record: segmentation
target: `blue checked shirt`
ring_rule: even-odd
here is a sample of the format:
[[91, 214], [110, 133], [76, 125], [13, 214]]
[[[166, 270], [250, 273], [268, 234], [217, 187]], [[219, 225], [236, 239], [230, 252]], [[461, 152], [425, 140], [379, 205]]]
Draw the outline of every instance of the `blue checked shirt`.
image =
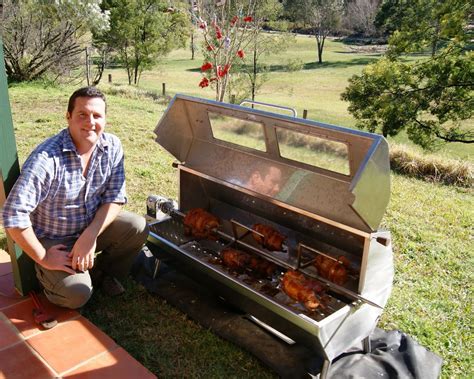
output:
[[112, 134], [102, 133], [90, 160], [87, 176], [83, 178], [81, 160], [67, 128], [40, 144], [31, 154], [24, 164], [19, 178], [9, 194], [3, 209], [3, 223], [5, 228], [25, 228], [32, 226], [38, 238], [47, 238], [52, 239], [77, 236], [92, 222], [98, 208], [104, 203], [126, 203], [124, 164], [124, 155], [120, 140]]

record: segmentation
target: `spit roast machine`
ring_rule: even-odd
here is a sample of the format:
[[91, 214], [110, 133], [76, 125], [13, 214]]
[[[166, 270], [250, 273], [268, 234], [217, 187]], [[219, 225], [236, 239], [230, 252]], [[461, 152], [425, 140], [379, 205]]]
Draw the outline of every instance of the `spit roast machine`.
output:
[[[388, 144], [382, 136], [246, 107], [185, 96], [176, 95], [155, 129], [157, 142], [175, 157], [179, 178], [179, 203], [160, 196], [150, 196], [147, 201], [148, 214], [157, 217], [150, 224], [149, 242], [158, 250], [178, 261], [180, 269], [201, 283], [205, 283], [219, 296], [250, 315], [254, 321], [290, 343], [302, 343], [324, 359], [320, 377], [326, 377], [331, 360], [359, 342], [368, 350], [368, 336], [373, 330], [391, 292], [394, 272], [390, 232], [377, 230], [391, 195]], [[286, 272], [300, 277], [316, 296], [317, 304], [309, 307], [305, 297], [294, 296], [283, 287]], [[223, 251], [236, 250], [248, 258], [271, 263], [271, 269], [262, 272], [249, 265], [243, 268], [224, 264]], [[193, 233], [186, 224], [186, 216], [196, 209], [207, 212], [219, 220], [201, 235]], [[255, 225], [267, 225], [281, 237], [277, 247], [268, 247], [262, 240], [268, 237], [256, 230]], [[316, 264], [318, 260], [344, 271], [342, 277], [336, 277]]]

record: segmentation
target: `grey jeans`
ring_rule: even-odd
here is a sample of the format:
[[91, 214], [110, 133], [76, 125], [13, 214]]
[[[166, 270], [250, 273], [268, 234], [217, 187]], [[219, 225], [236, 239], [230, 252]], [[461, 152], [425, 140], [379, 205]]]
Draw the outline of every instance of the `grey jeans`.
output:
[[[104, 230], [97, 240], [96, 252], [100, 252], [96, 257], [92, 274], [101, 271], [118, 279], [125, 278], [129, 272], [134, 260], [146, 241], [148, 230], [145, 218], [131, 212], [121, 211], [114, 221]], [[79, 308], [87, 302], [92, 294], [93, 287], [89, 271], [76, 273], [72, 275], [63, 271], [48, 270], [37, 264], [35, 264], [37, 277], [44, 288], [44, 293], [52, 303], [72, 309]], [[75, 244], [76, 238], [68, 238], [66, 239], [39, 239], [42, 244], [46, 249], [58, 244], [63, 244], [71, 248]]]

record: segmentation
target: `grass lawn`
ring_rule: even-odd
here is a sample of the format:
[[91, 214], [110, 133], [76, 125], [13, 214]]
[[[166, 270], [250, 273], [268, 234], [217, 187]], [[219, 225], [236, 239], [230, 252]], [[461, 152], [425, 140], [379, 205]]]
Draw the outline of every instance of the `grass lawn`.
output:
[[[472, 189], [461, 189], [393, 175], [391, 200], [381, 226], [392, 231], [396, 271], [393, 292], [379, 325], [385, 329], [399, 329], [444, 359], [442, 377], [470, 377], [474, 372], [472, 353], [474, 349], [472, 303], [474, 232], [474, 198]], [[126, 297], [110, 300], [96, 294], [85, 310], [86, 315], [137, 359], [159, 377], [258, 378], [275, 377], [252, 356], [200, 327], [161, 299], [150, 295], [133, 281], [128, 281]], [[129, 202], [127, 209], [144, 214], [145, 200], [151, 192], [177, 198], [177, 178], [171, 166], [173, 159], [154, 140], [153, 130], [166, 106], [148, 98], [136, 99], [108, 94], [109, 131], [121, 137], [125, 150]], [[373, 58], [349, 54], [343, 45], [329, 41], [325, 57], [331, 62], [317, 69], [310, 65], [308, 69], [297, 73], [272, 72], [270, 79], [257, 100], [296, 107], [301, 115], [303, 109], [308, 109], [311, 118], [351, 127], [353, 121], [338, 97], [349, 74], [362, 70], [362, 61]], [[24, 161], [33, 148], [46, 137], [54, 134], [65, 126], [64, 115], [68, 97], [73, 87], [47, 88], [31, 84], [12, 86], [9, 90], [20, 162]], [[212, 98], [212, 91], [198, 88], [199, 72], [188, 71], [200, 65], [200, 61], [189, 62], [186, 51], [177, 51], [167, 58], [160, 71], [144, 74], [140, 87], [160, 91], [162, 81], [170, 91]], [[295, 47], [301, 50], [297, 56], [306, 62], [315, 61], [314, 40], [302, 36]], [[449, 147], [449, 156], [473, 156], [468, 150]], [[114, 83], [125, 83], [125, 72], [113, 70]], [[0, 230], [0, 247], [6, 248], [4, 232]], [[273, 58], [276, 64], [285, 60]]]
[[[336, 125], [351, 127], [355, 126], [355, 121], [347, 109], [348, 103], [341, 100], [340, 95], [347, 86], [349, 77], [360, 73], [366, 64], [375, 62], [381, 54], [371, 53], [354, 53], [349, 46], [337, 41], [326, 40], [323, 56], [323, 64], [317, 65], [316, 40], [308, 36], [298, 36], [290, 49], [280, 54], [265, 57], [263, 61], [270, 69], [267, 80], [257, 94], [256, 101], [294, 108], [301, 118], [305, 108], [308, 112], [308, 118]], [[201, 79], [200, 67], [203, 62], [202, 57], [198, 52], [194, 61], [190, 60], [191, 54], [188, 49], [178, 49], [165, 58], [154, 71], [144, 72], [139, 83], [140, 88], [162, 93], [162, 83], [166, 83], [167, 94], [171, 96], [177, 93], [183, 93], [194, 96], [215, 99], [215, 94], [210, 87], [202, 89], [197, 85]], [[474, 160], [474, 148], [470, 144], [452, 143], [440, 147], [437, 153], [449, 157]], [[126, 71], [120, 68], [106, 71], [105, 78], [111, 73], [114, 84], [128, 84]], [[290, 59], [299, 58], [304, 64], [303, 71], [287, 72], [284, 67]], [[394, 138], [395, 142], [410, 144], [407, 135], [403, 133]], [[474, 123], [470, 121], [474, 128]]]

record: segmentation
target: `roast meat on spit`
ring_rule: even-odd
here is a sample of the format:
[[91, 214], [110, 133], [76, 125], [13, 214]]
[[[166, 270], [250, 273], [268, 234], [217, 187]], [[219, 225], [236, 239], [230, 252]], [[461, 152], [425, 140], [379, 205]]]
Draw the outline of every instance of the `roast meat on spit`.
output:
[[201, 208], [195, 208], [187, 212], [185, 216], [183, 221], [185, 229], [185, 233], [194, 237], [199, 238], [209, 238], [213, 239], [215, 232], [219, 225], [219, 219], [213, 215]]
[[348, 259], [342, 255], [337, 258], [337, 260], [326, 257], [322, 255], [318, 255], [315, 260], [314, 264], [320, 276], [334, 283], [339, 285], [343, 285], [347, 280], [350, 263]]
[[[252, 233], [253, 237], [259, 244], [268, 249], [272, 251], [282, 251], [283, 247], [283, 243], [286, 237], [273, 228], [267, 225], [259, 224], [254, 224], [253, 228], [257, 233]], [[262, 235], [256, 234], [258, 233]]]
[[277, 267], [275, 264], [264, 259], [233, 248], [227, 248], [222, 250], [220, 254], [221, 259], [224, 265], [227, 267], [237, 271], [242, 271], [248, 268], [252, 270], [260, 276], [265, 277], [271, 277], [275, 271]]
[[[319, 307], [322, 303], [321, 297], [323, 290], [322, 284], [314, 280], [308, 278], [302, 273], [292, 270], [288, 270], [283, 276], [281, 282], [281, 288], [292, 299], [302, 303], [307, 309], [312, 311]], [[318, 298], [317, 294], [321, 295]]]

